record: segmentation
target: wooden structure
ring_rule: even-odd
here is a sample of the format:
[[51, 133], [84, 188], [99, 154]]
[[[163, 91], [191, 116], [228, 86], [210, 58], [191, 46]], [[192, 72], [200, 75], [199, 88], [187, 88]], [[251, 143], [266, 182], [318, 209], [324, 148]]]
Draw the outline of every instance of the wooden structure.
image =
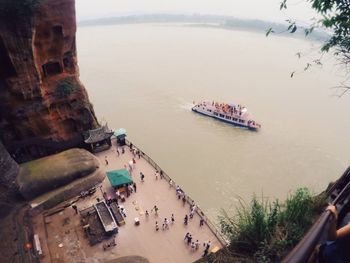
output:
[[125, 221], [124, 218], [120, 212], [117, 204], [116, 203], [112, 203], [110, 206], [110, 209], [118, 226], [120, 226], [125, 225]]
[[94, 206], [96, 210], [102, 224], [105, 230], [105, 232], [113, 232], [117, 230], [117, 224], [110, 210], [104, 201], [103, 201], [96, 203]]
[[109, 129], [107, 123], [103, 126], [99, 127], [99, 128], [87, 131], [84, 135], [84, 142], [90, 147], [88, 147], [90, 151], [94, 153], [106, 150], [110, 148], [112, 144], [111, 143], [111, 136], [113, 135], [113, 131]]

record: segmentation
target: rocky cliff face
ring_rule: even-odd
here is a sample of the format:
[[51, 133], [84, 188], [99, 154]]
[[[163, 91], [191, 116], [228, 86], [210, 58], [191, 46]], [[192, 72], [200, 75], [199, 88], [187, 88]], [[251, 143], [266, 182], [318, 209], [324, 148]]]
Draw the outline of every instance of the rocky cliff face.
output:
[[18, 187], [16, 184], [16, 177], [19, 171], [19, 167], [17, 163], [13, 160], [4, 147], [0, 141], [0, 218], [6, 215], [13, 206], [14, 202], [18, 200]]
[[10, 153], [19, 162], [27, 161], [75, 146], [82, 142], [82, 132], [96, 127], [97, 123], [92, 106], [89, 101], [86, 91], [78, 77], [79, 73], [78, 69], [75, 36], [76, 31], [75, 0], [23, 0], [19, 1], [3, 0], [0, 4], [0, 63], [0, 138]]

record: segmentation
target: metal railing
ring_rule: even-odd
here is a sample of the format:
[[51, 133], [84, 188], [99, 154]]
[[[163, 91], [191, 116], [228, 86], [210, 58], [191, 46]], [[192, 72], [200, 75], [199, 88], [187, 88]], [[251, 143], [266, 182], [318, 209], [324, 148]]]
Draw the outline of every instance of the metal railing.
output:
[[[139, 148], [138, 146], [126, 139], [125, 141], [127, 146], [133, 145], [133, 147], [140, 151], [140, 153], [141, 157], [147, 161], [151, 166], [157, 170], [157, 171], [162, 172], [162, 175], [166, 181], [167, 180], [170, 183], [171, 180], [173, 185], [177, 185], [175, 181], [158, 165], [155, 161]], [[227, 239], [225, 237], [210, 220], [198, 206], [197, 205], [196, 213], [205, 220], [205, 222], [210, 230], [216, 237], [220, 242], [222, 246], [224, 246], [228, 245]], [[192, 204], [193, 200], [190, 196], [186, 194], [185, 196], [187, 204]]]
[[[320, 239], [324, 231], [329, 229], [331, 212], [327, 210], [322, 213], [318, 219], [310, 228], [303, 238], [283, 260], [282, 263], [298, 263], [307, 262], [314, 251], [316, 245], [320, 243]], [[346, 205], [344, 205], [344, 199], [349, 199], [350, 185], [350, 168], [349, 166], [343, 174], [332, 187], [326, 191], [328, 196], [332, 194], [332, 192], [339, 188], [338, 194], [335, 198], [331, 203], [335, 207], [338, 203], [340, 207], [337, 207], [339, 214]]]

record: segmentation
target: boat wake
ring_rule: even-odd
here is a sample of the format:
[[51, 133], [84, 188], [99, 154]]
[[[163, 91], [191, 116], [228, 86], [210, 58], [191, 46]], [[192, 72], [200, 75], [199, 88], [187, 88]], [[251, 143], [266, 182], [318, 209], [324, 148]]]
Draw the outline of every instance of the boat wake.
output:
[[194, 106], [193, 102], [186, 101], [182, 99], [180, 99], [179, 106], [179, 108], [184, 110], [191, 111], [192, 107]]

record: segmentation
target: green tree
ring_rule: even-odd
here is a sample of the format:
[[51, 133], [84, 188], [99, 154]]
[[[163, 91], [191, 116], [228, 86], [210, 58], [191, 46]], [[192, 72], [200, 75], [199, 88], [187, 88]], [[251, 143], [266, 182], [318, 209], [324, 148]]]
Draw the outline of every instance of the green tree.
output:
[[[338, 58], [346, 65], [350, 65], [350, 1], [346, 0], [305, 0], [311, 3], [312, 8], [319, 14], [321, 18], [316, 20], [309, 28], [304, 29], [306, 35], [312, 33], [315, 28], [322, 28], [330, 32], [330, 38], [324, 42], [321, 48], [321, 52], [328, 52], [334, 48], [333, 53]], [[295, 22], [288, 20], [289, 24], [288, 31], [293, 34], [299, 28]], [[280, 5], [280, 9], [287, 9], [287, 0], [283, 0]]]
[[[310, 35], [316, 29], [321, 29], [329, 33], [329, 38], [324, 41], [320, 49], [321, 57], [312, 61], [312, 62], [306, 64], [304, 70], [308, 70], [312, 65], [322, 65], [321, 59], [322, 59], [324, 53], [331, 52], [340, 63], [339, 65], [344, 66], [347, 75], [349, 74], [350, 58], [350, 0], [304, 0], [310, 3], [312, 8], [316, 11], [317, 17], [312, 19], [314, 22], [307, 28], [299, 26], [296, 22], [289, 19], [285, 21], [289, 24], [286, 30], [287, 32], [294, 33], [299, 30], [303, 30], [306, 36]], [[339, 86], [335, 87], [343, 91], [338, 95], [340, 97], [350, 90], [350, 86], [346, 83], [350, 78], [346, 78]], [[287, 4], [288, 0], [283, 0], [280, 4], [280, 9], [283, 10], [288, 8]], [[272, 33], [276, 32], [271, 28], [266, 31], [267, 36]], [[298, 57], [300, 57], [301, 53], [297, 53]], [[295, 72], [290, 75], [293, 77]]]

